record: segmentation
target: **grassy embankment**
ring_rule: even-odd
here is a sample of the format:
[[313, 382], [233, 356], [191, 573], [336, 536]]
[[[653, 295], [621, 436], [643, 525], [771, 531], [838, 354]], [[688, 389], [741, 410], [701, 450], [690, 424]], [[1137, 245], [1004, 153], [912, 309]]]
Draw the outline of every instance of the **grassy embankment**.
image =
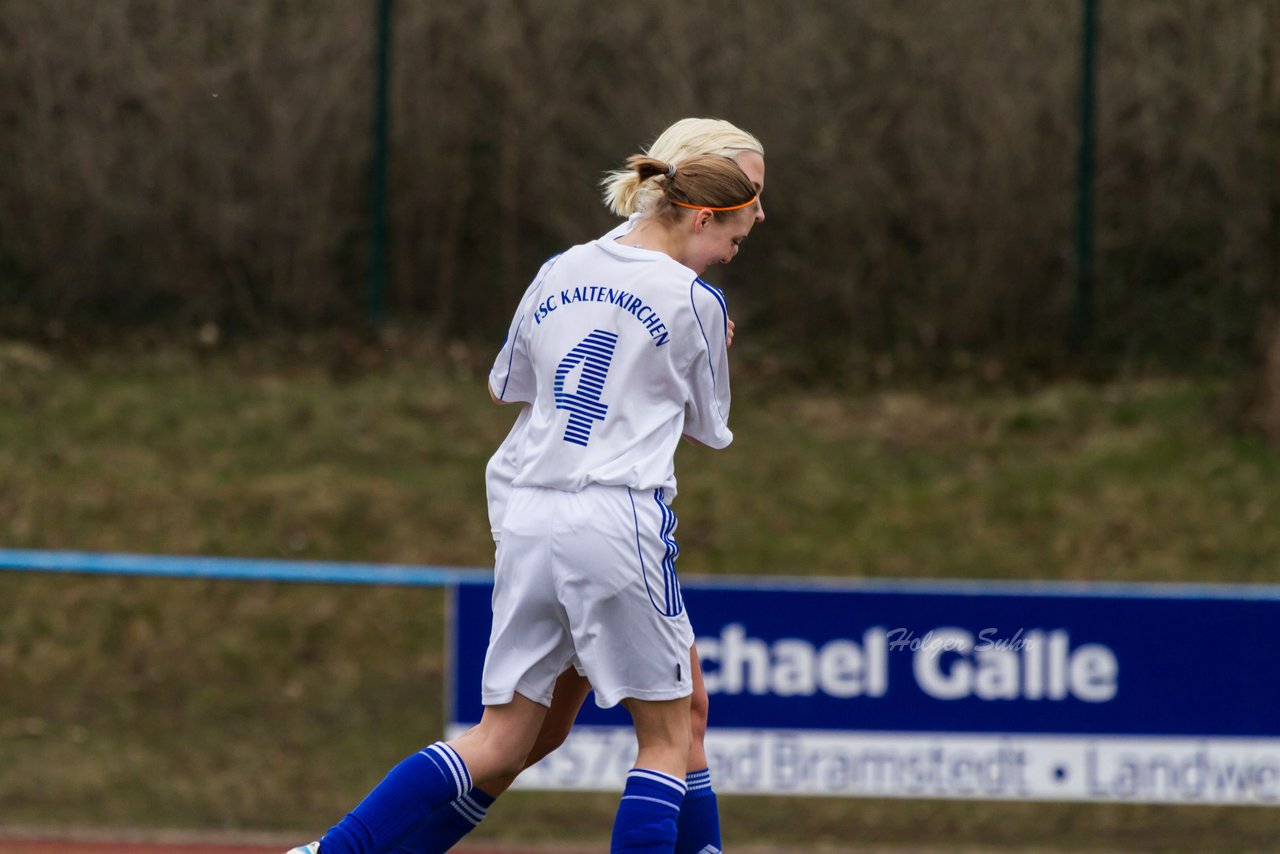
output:
[[[686, 447], [680, 451], [682, 572], [906, 577], [1271, 582], [1280, 563], [1280, 452], [1224, 430], [1215, 412], [1219, 384], [1179, 380], [1055, 385], [1024, 393], [956, 387], [928, 391], [806, 392], [745, 379], [736, 386], [734, 447], [721, 454]], [[355, 802], [391, 763], [440, 733], [443, 612], [439, 591], [0, 574], [0, 823], [294, 829], [307, 839]], [[512, 417], [488, 403], [479, 374], [464, 360], [335, 356], [318, 347], [281, 356], [269, 348], [207, 357], [176, 351], [69, 361], [9, 346], [0, 358], [0, 545], [15, 547], [486, 565], [491, 553], [483, 502], [482, 466]], [[861, 842], [1224, 850], [1270, 844], [1274, 818], [1264, 809], [723, 798], [730, 839], [835, 844]], [[478, 835], [492, 839], [600, 838], [607, 834], [614, 798], [510, 795]]]

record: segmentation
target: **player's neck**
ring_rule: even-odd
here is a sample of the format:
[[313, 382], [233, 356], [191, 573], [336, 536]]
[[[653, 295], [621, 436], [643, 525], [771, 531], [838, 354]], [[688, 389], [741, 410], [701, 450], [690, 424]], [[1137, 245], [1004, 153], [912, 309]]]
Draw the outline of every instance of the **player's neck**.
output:
[[650, 221], [646, 222], [642, 221], [626, 234], [616, 239], [619, 244], [647, 250], [661, 252], [679, 261], [679, 253], [682, 247], [679, 237], [670, 230], [655, 222]]

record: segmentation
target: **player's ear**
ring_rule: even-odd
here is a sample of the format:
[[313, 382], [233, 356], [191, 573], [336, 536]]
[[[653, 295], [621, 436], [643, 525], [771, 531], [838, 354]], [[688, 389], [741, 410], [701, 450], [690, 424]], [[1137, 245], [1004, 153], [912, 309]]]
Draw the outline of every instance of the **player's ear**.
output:
[[697, 211], [695, 215], [694, 226], [695, 233], [698, 233], [707, 226], [714, 217], [714, 213], [708, 209], [704, 208]]

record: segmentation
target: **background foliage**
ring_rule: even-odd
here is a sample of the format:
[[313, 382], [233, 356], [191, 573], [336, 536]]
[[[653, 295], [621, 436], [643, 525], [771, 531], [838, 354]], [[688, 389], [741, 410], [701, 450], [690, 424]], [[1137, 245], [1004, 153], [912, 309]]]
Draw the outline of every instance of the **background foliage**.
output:
[[[710, 275], [729, 289], [736, 317], [782, 366], [814, 376], [985, 365], [1062, 368], [1075, 277], [1072, 245], [1080, 63], [1079, 5], [1055, 0], [889, 0], [728, 3], [468, 0], [446, 4], [397, 3], [393, 54], [390, 317], [453, 337], [492, 341], [541, 259], [610, 225], [593, 182], [679, 116], [722, 115], [759, 134], [769, 155], [768, 220], [738, 264]], [[361, 322], [367, 272], [375, 4], [316, 0], [210, 2], [2, 0], [0, 22], [0, 296], [0, 332], [38, 337], [119, 334], [120, 324], [257, 331]], [[1253, 358], [1263, 312], [1280, 290], [1280, 0], [1103, 0], [1100, 6], [1097, 332], [1093, 356], [1104, 367], [1220, 368]]]

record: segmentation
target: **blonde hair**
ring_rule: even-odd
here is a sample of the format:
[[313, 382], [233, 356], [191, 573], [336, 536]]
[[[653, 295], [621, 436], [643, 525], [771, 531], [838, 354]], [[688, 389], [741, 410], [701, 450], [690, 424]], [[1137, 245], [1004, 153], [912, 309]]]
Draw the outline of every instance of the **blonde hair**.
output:
[[[717, 155], [732, 158], [744, 150], [764, 155], [763, 145], [753, 135], [724, 120], [703, 118], [686, 118], [671, 124], [650, 146], [644, 154], [657, 160], [677, 164], [691, 157], [703, 155]], [[647, 208], [660, 193], [654, 182], [646, 184], [634, 169], [623, 169], [609, 172], [602, 181], [604, 203], [616, 215], [626, 217], [637, 211]]]
[[638, 185], [655, 187], [656, 197], [644, 213], [659, 220], [677, 221], [681, 214], [680, 209], [710, 210], [714, 216], [737, 213], [754, 204], [757, 198], [754, 186], [734, 159], [716, 154], [688, 157], [678, 165], [643, 155], [632, 155], [626, 162], [628, 169], [635, 175]]

